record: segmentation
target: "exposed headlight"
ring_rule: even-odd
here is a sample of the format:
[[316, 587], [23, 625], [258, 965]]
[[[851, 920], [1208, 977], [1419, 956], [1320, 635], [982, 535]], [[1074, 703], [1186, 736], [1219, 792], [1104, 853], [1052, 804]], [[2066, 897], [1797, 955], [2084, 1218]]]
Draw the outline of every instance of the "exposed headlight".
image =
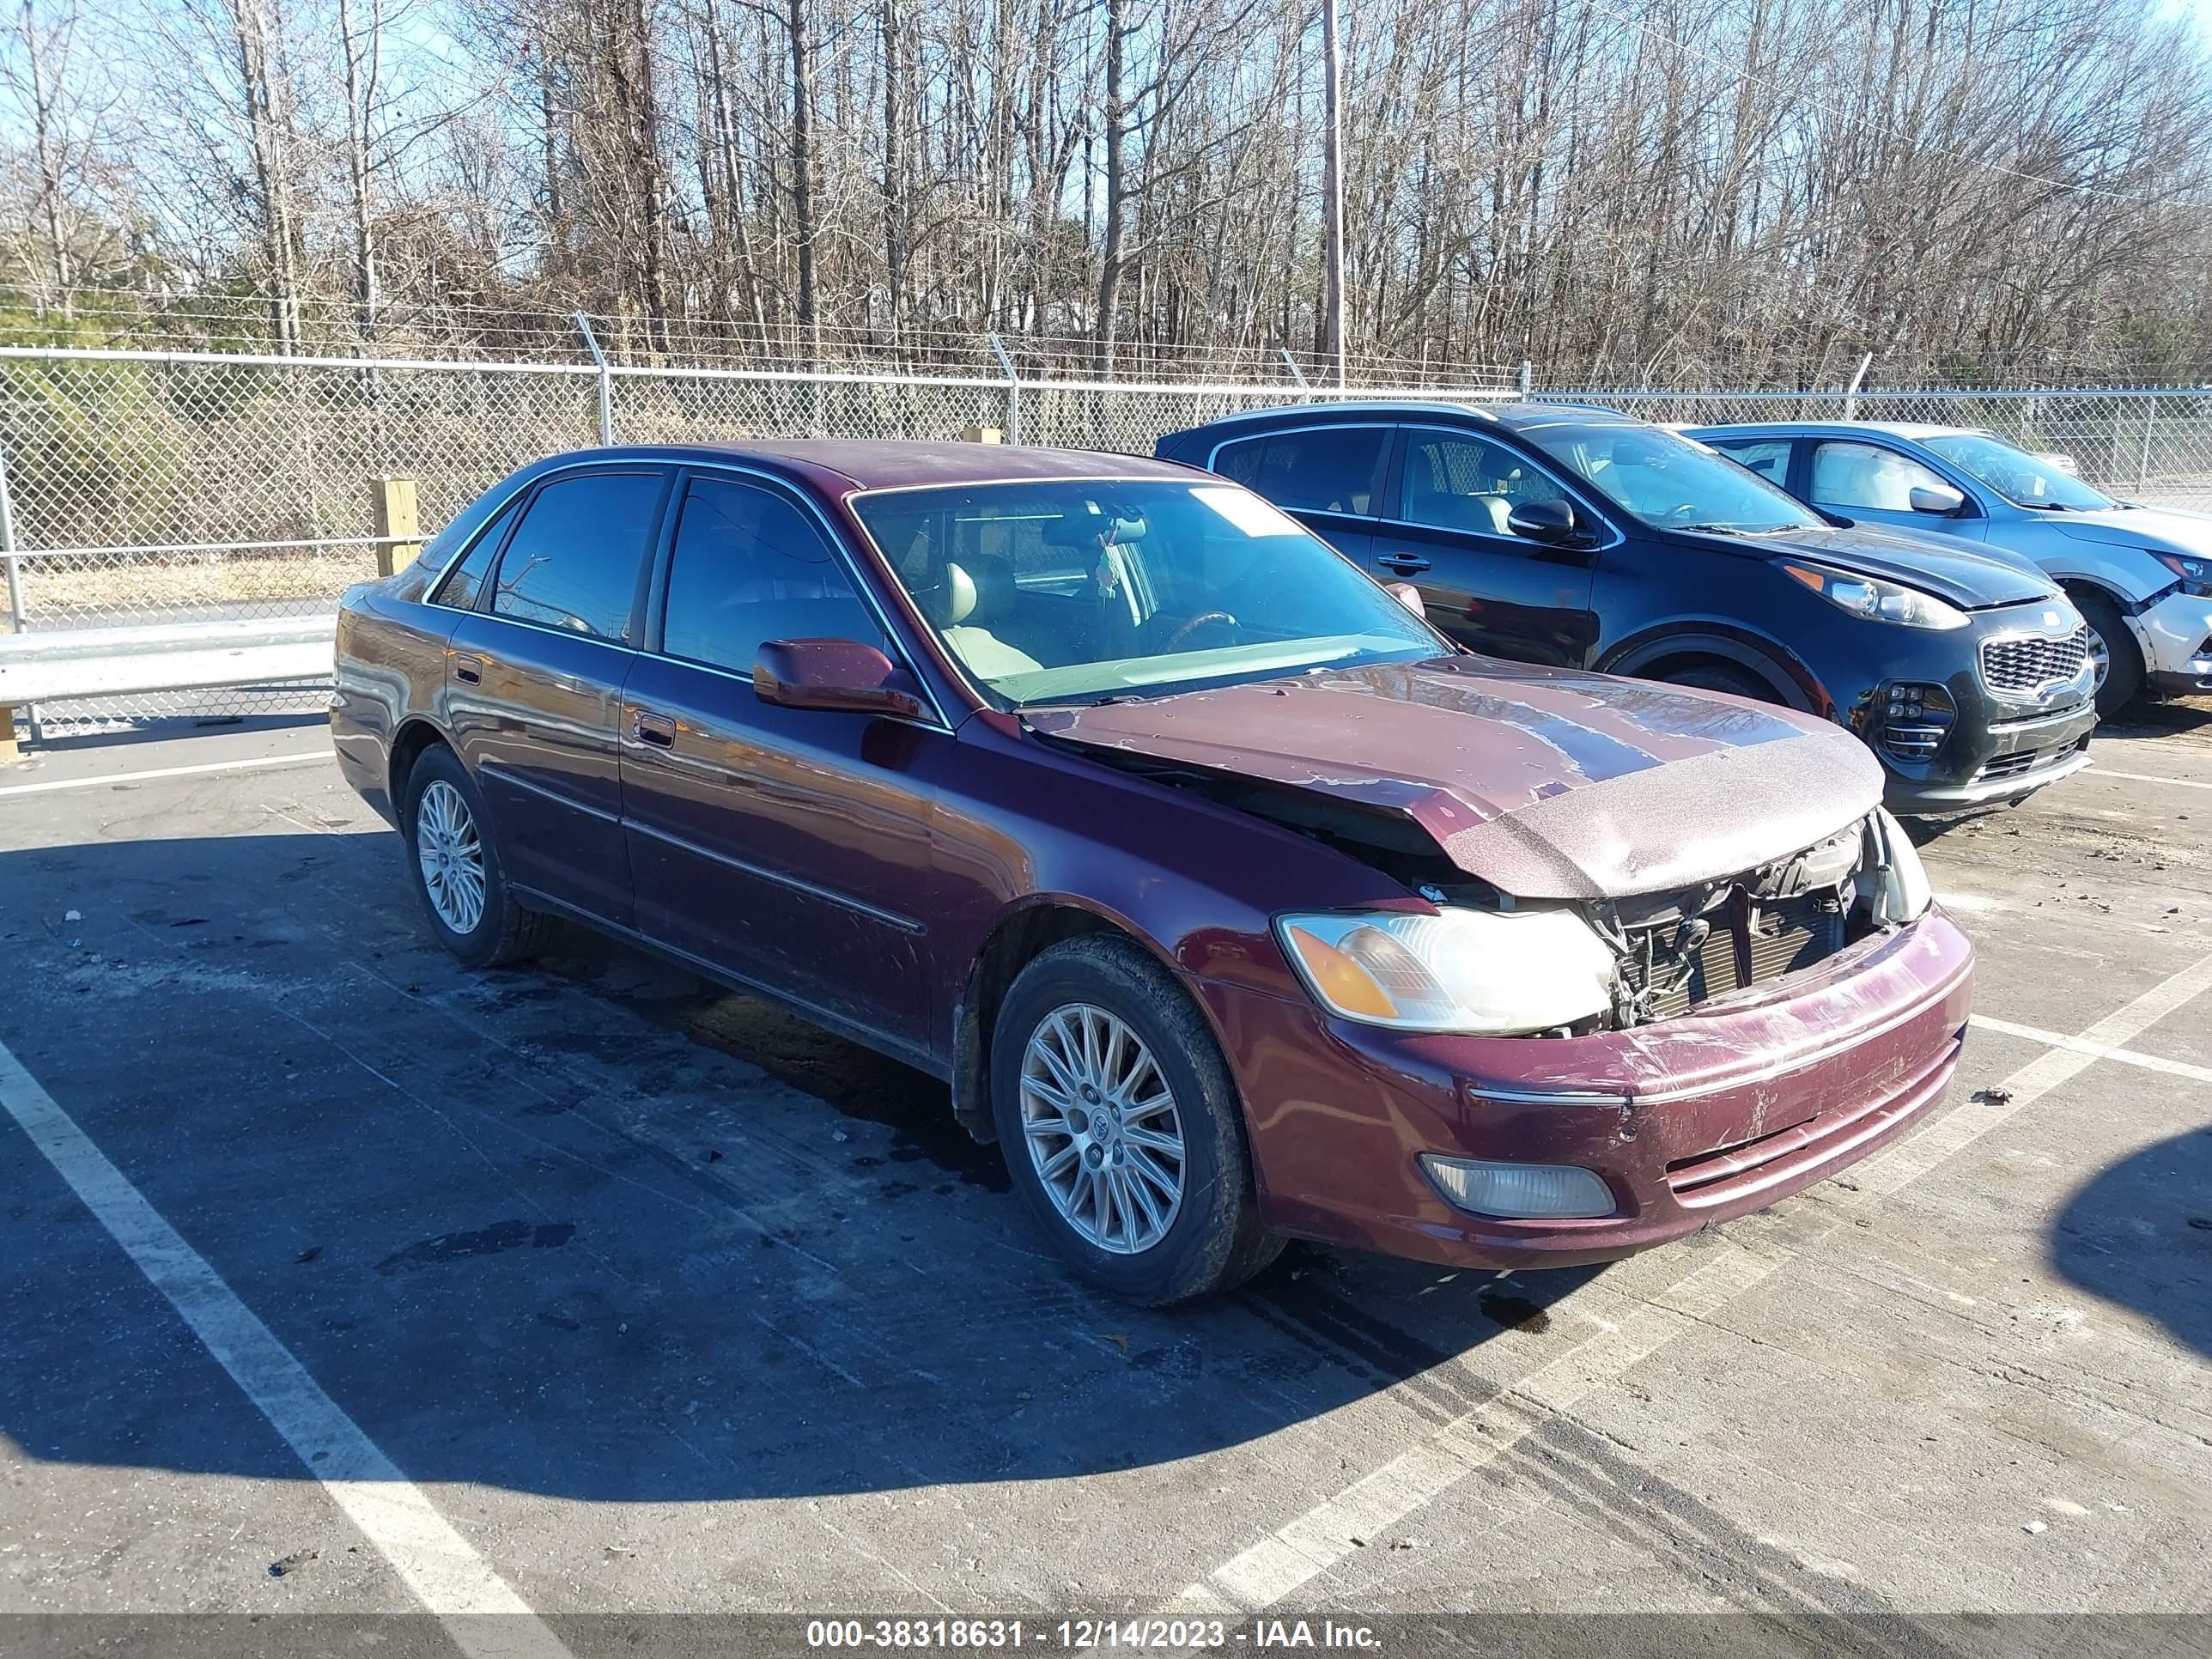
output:
[[2181, 591], [2187, 596], [2203, 598], [2212, 597], [2212, 559], [2177, 553], [2153, 551], [2151, 556], [2180, 579]]
[[1870, 900], [1876, 919], [1899, 926], [1913, 921], [1926, 912], [1933, 898], [1932, 890], [1919, 855], [1897, 820], [1885, 809], [1878, 808], [1869, 823], [1873, 845], [1869, 872], [1874, 881]]
[[1432, 915], [1388, 912], [1288, 915], [1276, 921], [1278, 939], [1313, 994], [1330, 1011], [1349, 1019], [1406, 1030], [1495, 1035], [1526, 1034], [1571, 1024], [1611, 1009], [1615, 966], [1612, 951], [1577, 914], [1559, 908], [1502, 912], [1448, 908]]
[[1966, 626], [1968, 616], [1942, 600], [1916, 589], [1871, 577], [1811, 564], [1784, 561], [1780, 565], [1788, 574], [1841, 609], [1868, 618], [1924, 629], [1949, 629]]

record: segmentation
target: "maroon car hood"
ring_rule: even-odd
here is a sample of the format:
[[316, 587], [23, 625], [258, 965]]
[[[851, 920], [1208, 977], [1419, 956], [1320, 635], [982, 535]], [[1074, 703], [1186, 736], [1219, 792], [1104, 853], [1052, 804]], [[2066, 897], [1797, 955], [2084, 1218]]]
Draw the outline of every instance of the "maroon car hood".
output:
[[1522, 898], [1589, 898], [1662, 892], [1747, 870], [1810, 845], [1872, 811], [1882, 797], [1882, 770], [1869, 751], [1849, 732], [1808, 715], [1722, 695], [1474, 657], [1345, 670], [1133, 702], [1030, 711], [1032, 729], [1060, 739], [1251, 778], [1403, 816], [1418, 823], [1459, 868]]

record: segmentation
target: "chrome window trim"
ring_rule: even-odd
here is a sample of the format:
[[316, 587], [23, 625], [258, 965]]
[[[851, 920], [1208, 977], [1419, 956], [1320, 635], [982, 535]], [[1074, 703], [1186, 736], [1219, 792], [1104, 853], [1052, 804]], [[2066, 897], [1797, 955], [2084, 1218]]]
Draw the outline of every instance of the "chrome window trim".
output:
[[[1604, 512], [1591, 505], [1583, 491], [1556, 477], [1547, 464], [1528, 453], [1498, 441], [1487, 433], [1425, 422], [1406, 423], [1405, 432], [1431, 432], [1492, 443], [1523, 459], [1592, 518], [1612, 539], [1602, 539], [1589, 548], [1568, 550], [1601, 553], [1623, 545], [1628, 538]], [[1534, 541], [1515, 535], [1499, 536], [1492, 532], [1426, 524], [1393, 516], [1375, 519], [1375, 523], [1449, 535], [1464, 535], [1523, 550], [1557, 550], [1557, 544]], [[1401, 457], [1401, 494], [1402, 498], [1404, 459]]]

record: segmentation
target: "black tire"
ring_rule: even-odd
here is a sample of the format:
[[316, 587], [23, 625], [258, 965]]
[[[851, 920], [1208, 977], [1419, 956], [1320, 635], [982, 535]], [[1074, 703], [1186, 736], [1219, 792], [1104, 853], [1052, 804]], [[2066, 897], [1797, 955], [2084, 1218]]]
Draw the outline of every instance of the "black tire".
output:
[[[1007, 994], [996, 1020], [989, 1062], [992, 1107], [1012, 1183], [1037, 1222], [1076, 1272], [1094, 1284], [1139, 1305], [1161, 1306], [1201, 1298], [1233, 1288], [1267, 1267], [1285, 1242], [1261, 1225], [1239, 1093], [1210, 1029], [1174, 977], [1133, 942], [1115, 936], [1089, 935], [1054, 945], [1028, 963]], [[1172, 1096], [1184, 1147], [1180, 1206], [1158, 1240], [1138, 1252], [1117, 1255], [1084, 1237], [1061, 1212], [1032, 1156], [1024, 1123], [1022, 1073], [1030, 1039], [1051, 1016], [1075, 1004], [1089, 1005], [1117, 1017], [1145, 1044]]]
[[[495, 967], [544, 953], [559, 936], [558, 919], [522, 907], [509, 892], [480, 792], [456, 755], [441, 743], [424, 750], [410, 773], [404, 792], [402, 822], [409, 875], [435, 935], [457, 958], [474, 968]], [[419, 816], [425, 794], [441, 782], [458, 794], [474, 827], [482, 867], [483, 900], [474, 927], [463, 933], [449, 922], [433, 897], [418, 850]]]
[[2143, 690], [2145, 667], [2141, 651], [2117, 605], [2107, 596], [2099, 592], [2075, 589], [2068, 594], [2105, 647], [2108, 659], [2108, 670], [2094, 696], [2100, 718], [2112, 718], [2135, 702]]
[[1668, 684], [1692, 688], [1722, 692], [1765, 702], [1779, 702], [1771, 687], [1748, 672], [1717, 664], [1694, 663], [1678, 668], [1663, 677]]

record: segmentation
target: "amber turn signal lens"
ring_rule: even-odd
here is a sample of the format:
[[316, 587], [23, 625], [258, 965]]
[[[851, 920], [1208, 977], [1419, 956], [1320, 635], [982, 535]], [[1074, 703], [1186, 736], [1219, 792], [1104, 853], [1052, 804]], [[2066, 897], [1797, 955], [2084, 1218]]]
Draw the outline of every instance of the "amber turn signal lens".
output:
[[1348, 954], [1323, 941], [1307, 930], [1295, 926], [1288, 928], [1317, 990], [1326, 1000], [1347, 1014], [1387, 1019], [1399, 1017], [1396, 1006], [1367, 971]]

